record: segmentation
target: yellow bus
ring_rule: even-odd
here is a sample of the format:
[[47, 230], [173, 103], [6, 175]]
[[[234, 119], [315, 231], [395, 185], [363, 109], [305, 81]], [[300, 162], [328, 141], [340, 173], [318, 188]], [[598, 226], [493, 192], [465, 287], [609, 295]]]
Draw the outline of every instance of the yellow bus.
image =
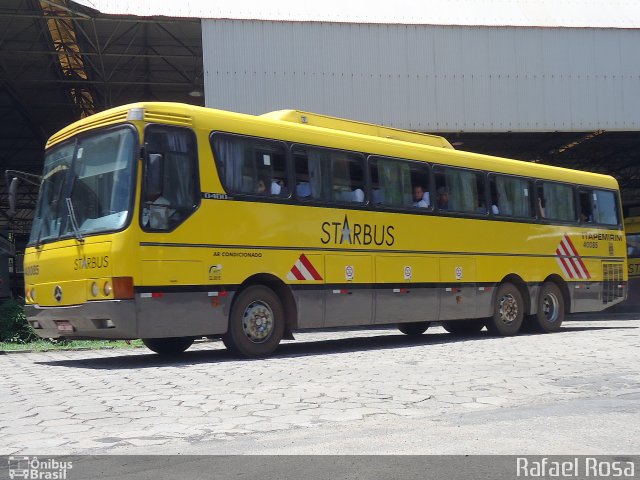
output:
[[220, 337], [232, 353], [248, 357], [267, 356], [297, 329], [397, 324], [402, 333], [421, 335], [432, 322], [440, 322], [453, 334], [473, 334], [485, 327], [495, 335], [515, 335], [525, 325], [543, 332], [558, 331], [566, 312], [598, 311], [623, 300], [626, 294], [626, 247], [617, 182], [612, 177], [458, 151], [443, 138], [292, 110], [253, 116], [173, 103], [138, 103], [115, 108], [78, 121], [52, 136], [47, 144], [39, 197], [25, 261], [27, 318], [41, 337], [142, 338], [150, 349], [166, 355], [185, 351], [198, 336]]
[[626, 234], [628, 263], [628, 293], [627, 300], [620, 306], [627, 310], [635, 310], [640, 309], [640, 216], [627, 217], [624, 221]]

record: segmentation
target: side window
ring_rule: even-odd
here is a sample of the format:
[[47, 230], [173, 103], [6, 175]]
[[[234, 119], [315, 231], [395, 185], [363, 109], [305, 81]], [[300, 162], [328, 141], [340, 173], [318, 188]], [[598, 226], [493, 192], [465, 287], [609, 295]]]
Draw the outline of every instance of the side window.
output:
[[447, 211], [482, 214], [486, 214], [487, 210], [485, 191], [485, 176], [480, 172], [454, 168], [448, 168], [438, 167], [434, 172], [435, 176], [436, 190], [436, 207], [442, 211]]
[[[197, 144], [194, 132], [186, 128], [155, 125], [149, 125], [145, 130], [145, 143], [148, 154], [160, 154], [159, 161], [155, 167], [158, 183], [158, 191], [149, 192], [145, 181], [142, 194], [143, 205], [141, 221], [143, 228], [150, 230], [160, 230], [165, 231], [174, 229], [195, 211], [200, 201], [200, 193], [198, 179]], [[145, 177], [149, 173], [145, 171]]]
[[539, 217], [559, 221], [572, 222], [576, 222], [576, 214], [574, 190], [572, 186], [553, 182], [538, 182], [537, 188], [538, 200], [537, 205]]
[[626, 235], [627, 249], [627, 253], [629, 258], [640, 258], [640, 233], [630, 233]]
[[531, 181], [523, 178], [501, 175], [491, 175], [490, 180], [490, 189], [491, 195], [490, 210], [493, 215], [510, 217], [529, 218], [533, 216], [532, 204], [533, 190]]
[[427, 165], [421, 165], [416, 162], [380, 157], [370, 157], [370, 175], [372, 188], [371, 195], [373, 205], [406, 208], [431, 208], [429, 188], [429, 170]]
[[304, 200], [309, 200], [348, 203], [365, 203], [365, 183], [363, 161], [362, 156], [348, 152], [302, 146], [295, 146], [292, 151], [295, 169], [296, 193], [297, 198]]
[[580, 210], [580, 223], [595, 223], [607, 225], [618, 225], [619, 221], [616, 203], [616, 196], [613, 192], [609, 191], [594, 189], [580, 188], [579, 192]]
[[276, 196], [285, 197], [289, 195], [286, 159], [286, 150], [284, 144], [280, 142], [266, 139], [225, 134], [213, 134], [211, 138], [215, 156], [223, 185], [229, 193], [253, 195]]

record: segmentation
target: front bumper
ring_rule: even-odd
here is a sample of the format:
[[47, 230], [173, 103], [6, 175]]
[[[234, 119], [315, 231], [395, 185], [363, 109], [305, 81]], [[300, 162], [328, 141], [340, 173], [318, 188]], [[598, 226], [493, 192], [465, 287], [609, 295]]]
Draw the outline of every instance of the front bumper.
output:
[[[233, 296], [233, 291], [223, 297], [211, 296], [206, 292], [178, 292], [162, 294], [156, 298], [146, 294], [136, 294], [135, 299], [94, 301], [78, 305], [54, 307], [44, 307], [37, 305], [27, 305], [25, 309], [28, 321], [33, 327], [35, 321], [40, 328], [34, 328], [35, 332], [42, 338], [60, 338], [123, 339], [218, 335], [227, 332], [229, 310]], [[73, 327], [73, 331], [62, 331], [56, 322], [62, 322]]]
[[[40, 328], [33, 329], [41, 338], [57, 338], [61, 337], [78, 338], [123, 339], [137, 339], [136, 305], [134, 300], [109, 300], [90, 302], [80, 305], [53, 307], [41, 307], [37, 305], [25, 305], [25, 312], [29, 322], [33, 327], [35, 321]], [[73, 332], [60, 331], [55, 321], [68, 321], [73, 327]]]

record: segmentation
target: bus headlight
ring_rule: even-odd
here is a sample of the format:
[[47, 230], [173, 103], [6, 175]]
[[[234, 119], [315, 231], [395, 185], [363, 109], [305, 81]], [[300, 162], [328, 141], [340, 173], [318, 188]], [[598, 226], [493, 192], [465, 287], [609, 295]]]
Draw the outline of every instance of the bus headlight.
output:
[[32, 301], [31, 294], [31, 289], [30, 287], [26, 287], [25, 290], [25, 299], [30, 302]]
[[109, 296], [110, 295], [112, 291], [112, 287], [110, 282], [108, 281], [106, 282], [105, 282], [103, 291], [105, 296]]
[[36, 299], [36, 291], [34, 286], [33, 288], [31, 288], [29, 296], [30, 296], [31, 301], [35, 303]]
[[99, 292], [99, 288], [97, 283], [95, 282], [93, 282], [91, 288], [91, 292], [94, 297], [98, 296]]

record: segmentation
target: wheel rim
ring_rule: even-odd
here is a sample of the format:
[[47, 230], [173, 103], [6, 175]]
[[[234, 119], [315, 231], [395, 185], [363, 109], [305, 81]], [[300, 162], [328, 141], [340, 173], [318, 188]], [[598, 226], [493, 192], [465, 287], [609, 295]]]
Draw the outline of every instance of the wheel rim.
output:
[[510, 324], [514, 322], [517, 318], [518, 314], [518, 303], [514, 296], [509, 293], [501, 298], [499, 305], [499, 313], [501, 321], [506, 324]]
[[547, 322], [554, 323], [558, 320], [559, 316], [559, 301], [556, 295], [552, 293], [547, 293], [543, 299], [543, 313]]
[[242, 321], [243, 332], [250, 341], [254, 343], [263, 343], [270, 337], [273, 332], [274, 327], [273, 312], [268, 303], [261, 301], [254, 301], [245, 308]]

